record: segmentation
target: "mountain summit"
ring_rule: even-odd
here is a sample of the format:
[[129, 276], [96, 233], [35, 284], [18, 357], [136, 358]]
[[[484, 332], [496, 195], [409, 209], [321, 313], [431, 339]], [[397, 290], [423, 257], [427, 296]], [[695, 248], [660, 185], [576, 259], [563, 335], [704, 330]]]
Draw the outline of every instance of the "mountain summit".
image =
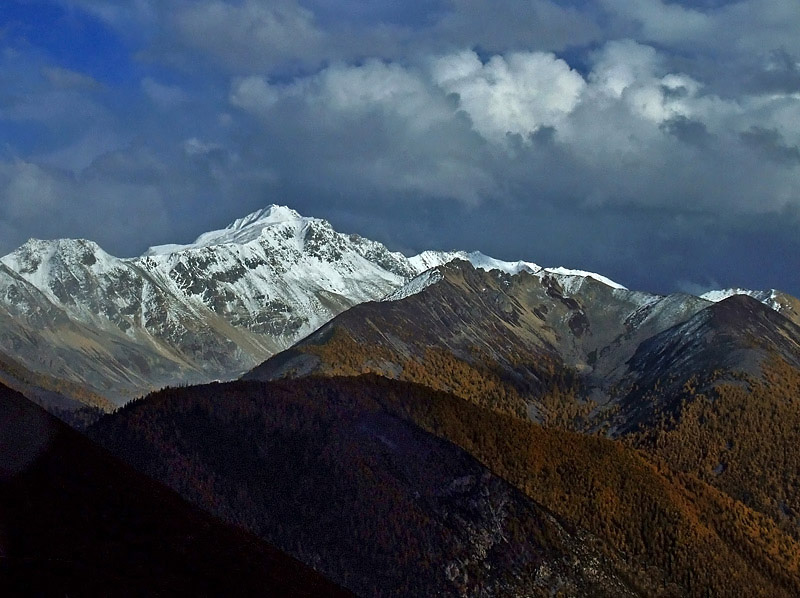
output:
[[190, 249], [228, 244], [245, 244], [258, 238], [266, 228], [281, 223], [306, 220], [317, 220], [302, 217], [299, 213], [289, 207], [273, 204], [234, 221], [223, 229], [202, 233], [193, 243], [186, 245], [171, 244], [151, 247], [144, 255], [160, 255], [174, 253]]

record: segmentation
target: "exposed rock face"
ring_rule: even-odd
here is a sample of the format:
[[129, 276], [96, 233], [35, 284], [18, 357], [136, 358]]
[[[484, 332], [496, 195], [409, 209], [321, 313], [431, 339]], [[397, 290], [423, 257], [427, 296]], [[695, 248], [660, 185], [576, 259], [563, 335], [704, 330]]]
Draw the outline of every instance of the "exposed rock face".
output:
[[403, 255], [389, 252], [383, 245], [352, 235], [339, 234], [325, 221], [302, 217], [289, 209], [274, 206], [243, 219], [222, 230], [204, 234], [193, 245], [152, 248], [145, 256], [132, 259], [115, 259], [89, 240], [30, 241], [1, 260], [0, 269], [0, 347], [34, 371], [42, 371], [95, 388], [118, 402], [159, 386], [234, 377], [297, 340], [355, 303], [380, 298], [417, 273]]
[[[727, 294], [716, 302], [686, 294], [660, 296], [614, 287], [590, 277], [573, 279], [543, 271], [512, 275], [496, 270], [486, 272], [458, 260], [425, 272], [379, 303], [364, 303], [342, 314], [288, 350], [249, 372], [246, 377], [264, 380], [320, 374], [352, 375], [368, 371], [389, 377], [422, 383], [469, 397], [471, 393], [490, 403], [494, 385], [505, 388], [494, 397], [511, 402], [494, 406], [546, 422], [547, 412], [564, 408], [562, 399], [548, 406], [554, 388], [587, 410], [582, 426], [611, 424], [620, 430], [631, 429], [643, 413], [639, 400], [645, 391], [671, 383], [674, 396], [688, 378], [717, 370], [756, 375], [767, 356], [777, 355], [793, 367], [800, 367], [800, 328], [795, 323], [792, 297], [781, 295], [781, 303], [771, 304], [777, 294], [766, 293], [758, 301], [751, 293]], [[471, 392], [468, 376], [478, 378], [484, 386]], [[663, 393], [658, 402], [666, 401], [670, 393]]]

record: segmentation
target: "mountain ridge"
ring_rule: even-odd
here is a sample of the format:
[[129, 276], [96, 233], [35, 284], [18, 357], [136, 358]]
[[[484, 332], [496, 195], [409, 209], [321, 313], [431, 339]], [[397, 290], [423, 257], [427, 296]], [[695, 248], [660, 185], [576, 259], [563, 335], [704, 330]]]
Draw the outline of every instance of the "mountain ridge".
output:
[[[511, 275], [531, 275], [556, 282], [563, 297], [580, 292], [584, 285], [598, 283], [646, 303], [655, 300], [651, 294], [636, 294], [602, 275], [563, 268], [544, 268], [530, 261], [504, 262], [474, 251], [426, 251], [409, 258], [361, 236], [337, 232], [326, 220], [303, 216], [289, 207], [272, 205], [238, 219], [223, 229], [203, 233], [191, 244], [154, 246], [137, 258], [116, 258], [91, 241], [78, 239], [32, 240], [0, 259], [0, 332], [0, 353], [14, 358], [32, 372], [51, 375], [85, 387], [117, 404], [165, 385], [236, 378], [278, 352], [289, 347], [353, 305], [405, 295], [420, 289], [414, 278], [459, 258], [485, 270], [496, 269]], [[800, 318], [800, 306], [781, 306]], [[775, 304], [777, 295], [771, 291], [764, 296]]]

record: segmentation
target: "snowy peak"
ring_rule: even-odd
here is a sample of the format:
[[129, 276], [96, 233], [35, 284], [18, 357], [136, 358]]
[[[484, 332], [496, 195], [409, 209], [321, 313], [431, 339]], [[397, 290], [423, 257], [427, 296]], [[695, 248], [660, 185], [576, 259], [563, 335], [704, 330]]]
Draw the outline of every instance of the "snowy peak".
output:
[[728, 288], [730, 289], [713, 290], [703, 294], [700, 298], [717, 303], [735, 295], [746, 295], [754, 298], [769, 306], [776, 311], [781, 311], [783, 306], [778, 300], [780, 294], [776, 289], [756, 291], [740, 288]]
[[285, 206], [272, 204], [235, 221], [223, 229], [202, 233], [193, 243], [186, 245], [170, 244], [150, 247], [144, 256], [164, 255], [197, 248], [228, 244], [244, 245], [259, 238], [268, 228], [285, 223], [306, 223], [316, 219], [304, 217], [294, 210]]
[[286, 222], [294, 222], [310, 220], [302, 217], [299, 213], [287, 207], [274, 204], [252, 213], [235, 221], [227, 227], [221, 230], [208, 232], [199, 236], [192, 245], [197, 246], [208, 246], [228, 243], [241, 244], [247, 243], [258, 238], [266, 228]]
[[64, 239], [44, 240], [31, 238], [14, 251], [2, 258], [5, 263], [15, 262], [20, 263], [47, 260], [55, 255], [74, 256], [79, 256], [100, 253], [105, 253], [95, 242], [84, 239]]
[[223, 230], [226, 231], [239, 231], [252, 226], [264, 226], [281, 222], [299, 220], [303, 218], [299, 213], [289, 207], [273, 204], [265, 208], [256, 211], [242, 218], [236, 220], [230, 225]]
[[496, 259], [477, 251], [470, 252], [460, 251], [425, 251], [408, 259], [409, 263], [420, 273], [426, 270], [443, 265], [457, 259], [469, 262], [476, 268], [488, 271], [495, 269], [514, 275], [524, 271], [531, 273], [537, 273], [543, 269], [535, 263], [523, 261], [508, 262]]
[[90, 271], [96, 274], [104, 273], [118, 266], [120, 260], [107, 253], [94, 242], [83, 239], [66, 239], [48, 240], [30, 239], [16, 250], [0, 259], [9, 268], [15, 271], [29, 282], [37, 286], [44, 286], [54, 276], [70, 276], [76, 278], [83, 278], [77, 273]]
[[556, 267], [554, 268], [545, 268], [542, 272], [554, 275], [559, 279], [566, 292], [571, 293], [576, 291], [585, 279], [589, 278], [612, 288], [620, 290], [628, 290], [624, 286], [604, 276], [595, 273], [582, 270], [569, 269], [564, 267]]

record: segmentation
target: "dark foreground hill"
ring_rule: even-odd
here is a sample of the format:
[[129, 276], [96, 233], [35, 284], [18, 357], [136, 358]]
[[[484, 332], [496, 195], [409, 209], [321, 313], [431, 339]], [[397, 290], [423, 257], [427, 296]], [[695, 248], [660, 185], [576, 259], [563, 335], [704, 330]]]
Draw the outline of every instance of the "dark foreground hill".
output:
[[273, 383], [243, 382], [164, 391], [139, 401], [100, 421], [92, 430], [93, 436], [137, 467], [174, 488], [192, 502], [273, 542], [364, 596], [514, 596], [519, 595], [610, 596], [800, 596], [800, 546], [768, 518], [691, 475], [676, 472], [621, 443], [604, 438], [543, 427], [439, 391], [372, 375], [355, 378], [311, 378]]
[[192, 502], [263, 537], [364, 597], [450, 596], [635, 596], [625, 564], [579, 526], [565, 526], [562, 520], [487, 469], [462, 449], [425, 431], [383, 403], [382, 394], [368, 384], [343, 385], [337, 380], [288, 384], [233, 383], [164, 391], [132, 404], [98, 422], [92, 429], [93, 436], [143, 471], [173, 487]]
[[0, 596], [212, 596], [235, 595], [303, 597], [344, 597], [352, 595], [334, 585], [315, 572], [248, 533], [221, 522], [188, 504], [172, 491], [133, 470], [15, 392], [0, 385]]

